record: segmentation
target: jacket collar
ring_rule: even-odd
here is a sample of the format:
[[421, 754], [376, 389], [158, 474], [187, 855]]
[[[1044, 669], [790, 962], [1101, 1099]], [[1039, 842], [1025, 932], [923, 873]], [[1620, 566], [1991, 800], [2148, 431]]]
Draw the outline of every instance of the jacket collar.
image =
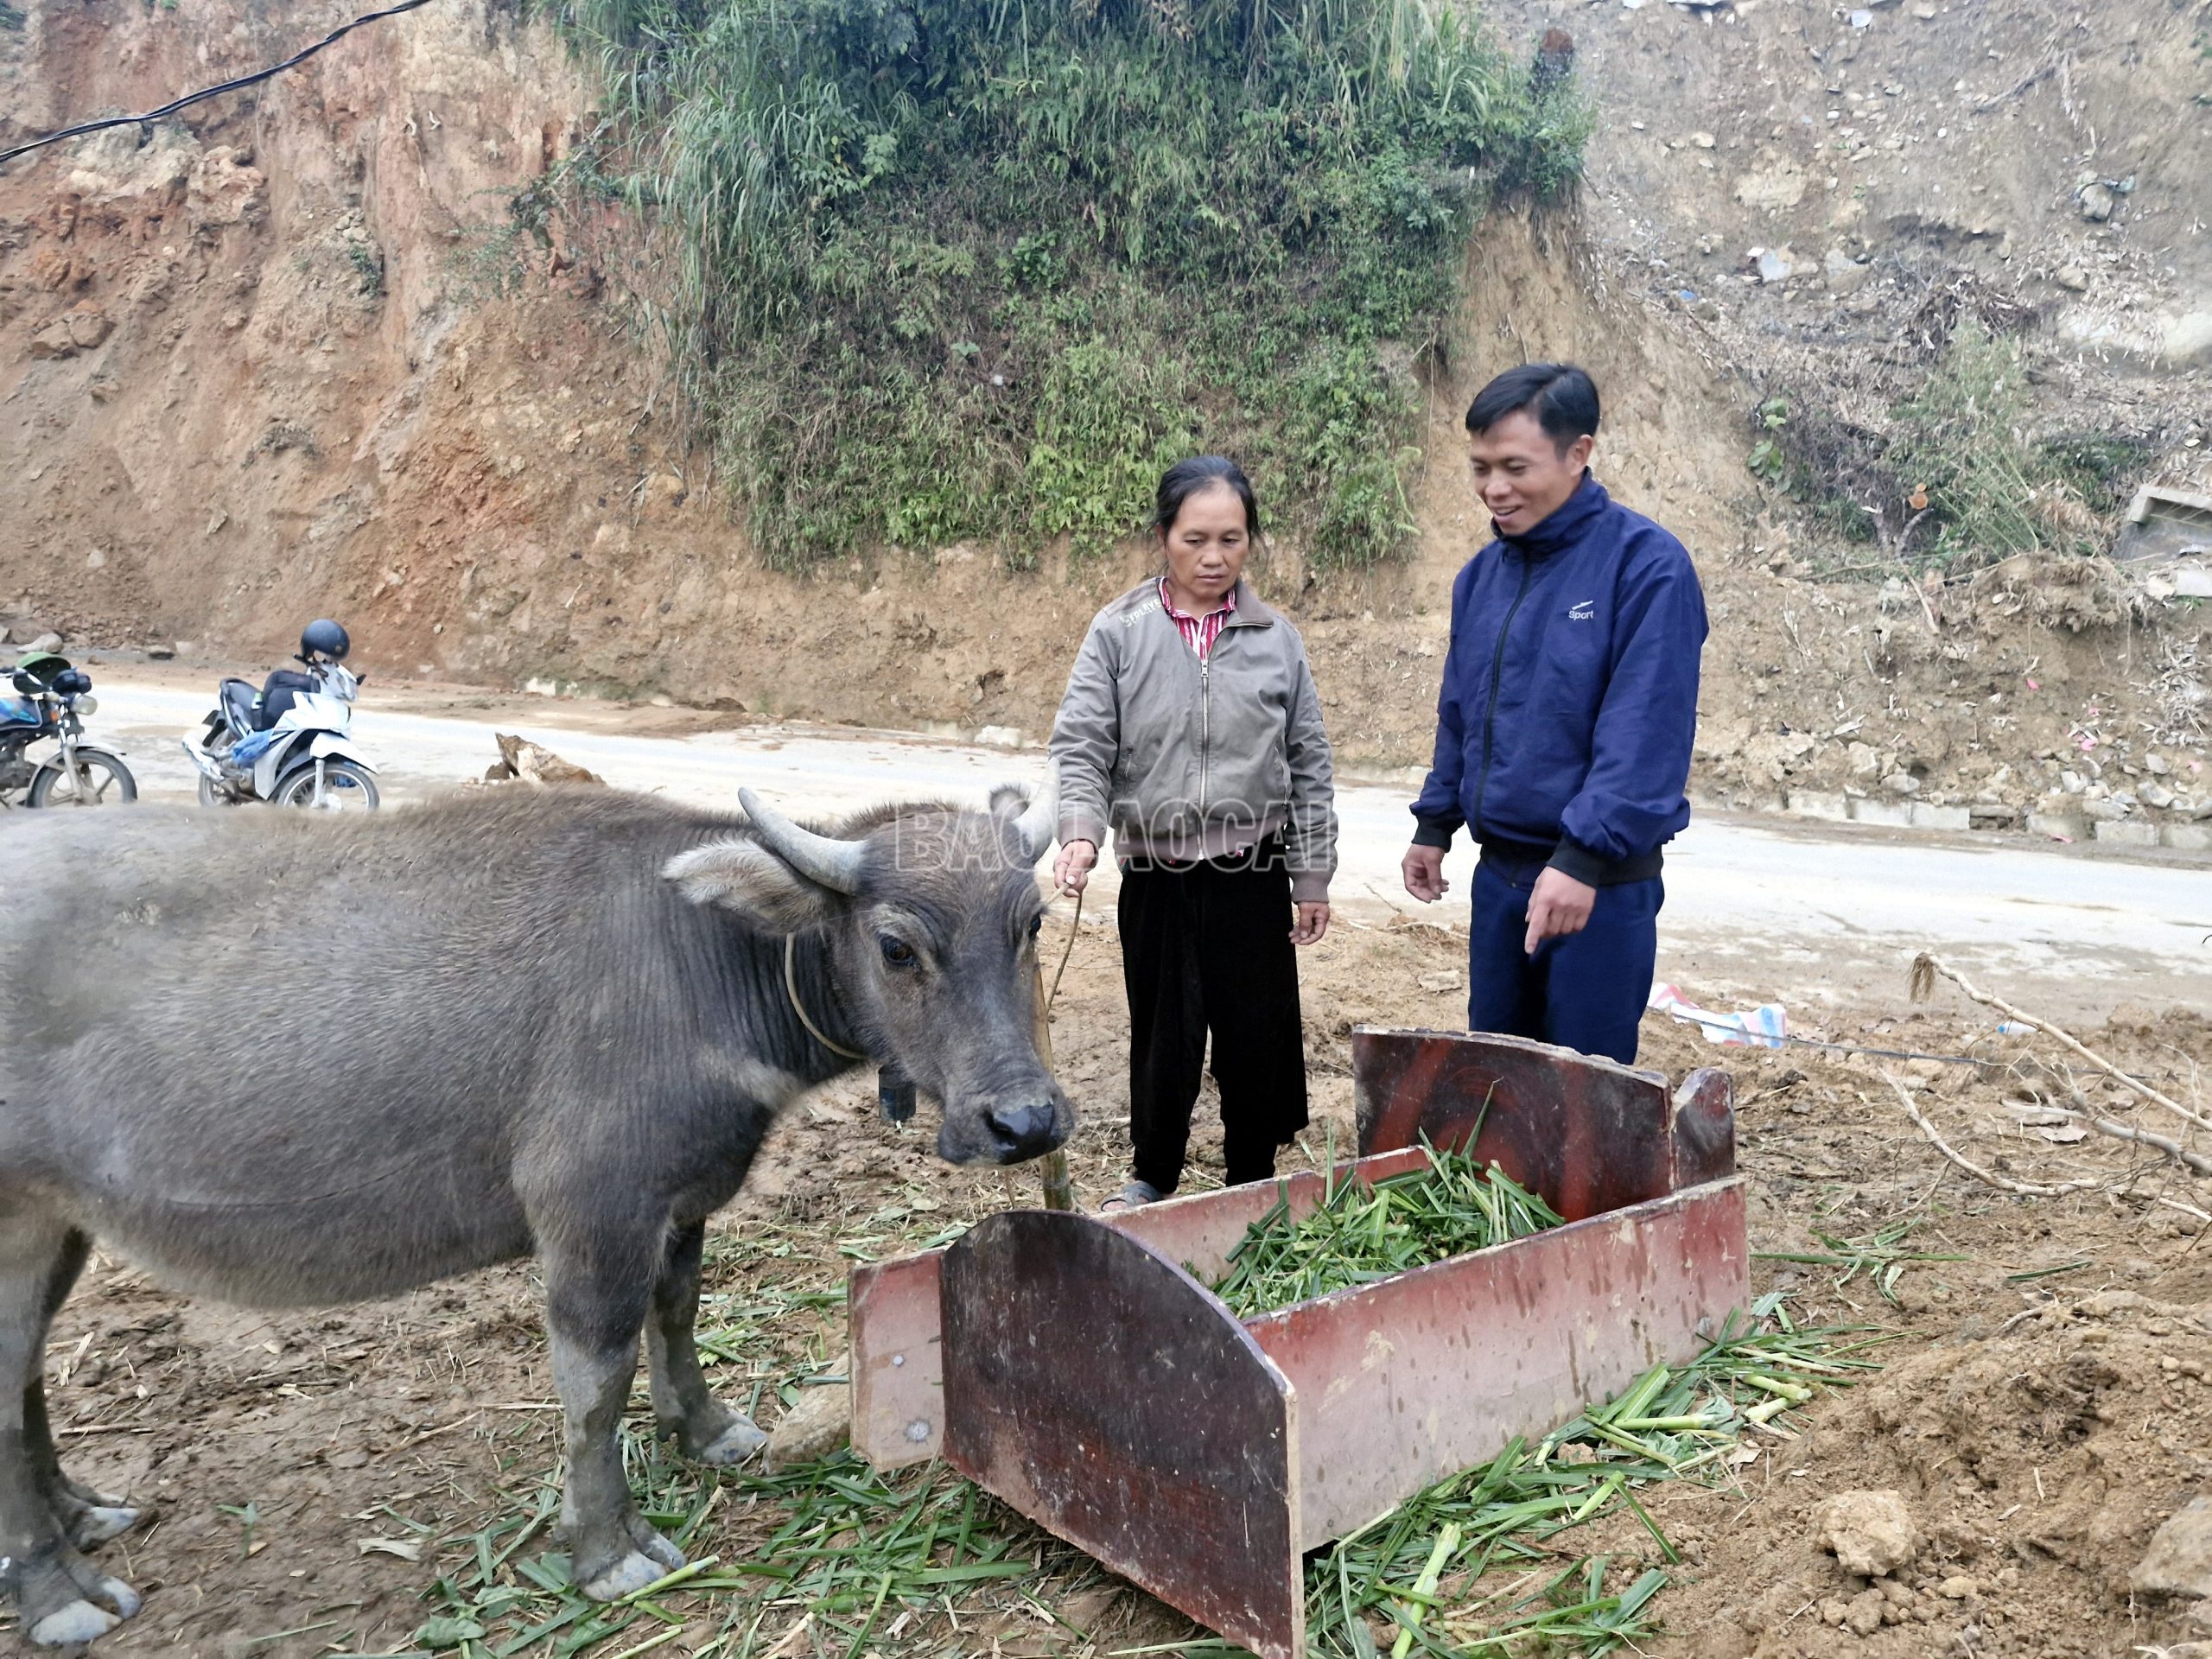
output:
[[1521, 536], [1506, 536], [1492, 523], [1493, 534], [1503, 546], [1528, 558], [1542, 560], [1573, 544], [1586, 534], [1597, 518], [1611, 505], [1609, 494], [1586, 467], [1581, 481], [1568, 499], [1544, 519]]
[[1275, 613], [1259, 600], [1241, 575], [1234, 587], [1235, 607], [1224, 624], [1224, 627], [1264, 627], [1272, 626], [1276, 619]]
[[[1276, 612], [1259, 599], [1247, 581], [1241, 575], [1234, 588], [1235, 607], [1224, 622], [1224, 627], [1271, 627], [1279, 618]], [[1148, 610], [1166, 618], [1166, 612], [1160, 603], [1159, 577], [1156, 573], [1124, 594], [1115, 604], [1118, 611]]]

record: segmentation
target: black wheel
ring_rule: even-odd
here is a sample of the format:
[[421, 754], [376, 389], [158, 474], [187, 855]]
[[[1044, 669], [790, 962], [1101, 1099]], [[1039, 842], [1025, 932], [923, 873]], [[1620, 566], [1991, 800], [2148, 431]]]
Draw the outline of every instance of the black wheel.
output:
[[322, 763], [323, 785], [321, 802], [317, 800], [317, 770], [314, 764], [300, 766], [279, 781], [270, 798], [273, 804], [342, 811], [376, 810], [380, 802], [375, 780], [365, 769], [348, 760], [332, 760]]
[[138, 798], [135, 778], [118, 757], [99, 750], [80, 749], [76, 753], [73, 777], [58, 757], [42, 764], [32, 780], [27, 799], [30, 807], [94, 806], [131, 802]]

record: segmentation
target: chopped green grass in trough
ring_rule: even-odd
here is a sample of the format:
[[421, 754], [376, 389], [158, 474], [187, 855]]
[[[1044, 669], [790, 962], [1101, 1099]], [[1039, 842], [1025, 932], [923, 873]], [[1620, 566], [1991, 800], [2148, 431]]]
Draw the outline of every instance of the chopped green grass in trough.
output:
[[[1020, 1637], [1065, 1654], [1224, 1656], [1239, 1650], [1205, 1635], [1147, 1648], [1126, 1627], [1131, 1604], [1090, 1558], [1048, 1535], [940, 1464], [880, 1473], [848, 1452], [774, 1475], [698, 1468], [652, 1441], [641, 1403], [625, 1431], [625, 1460], [643, 1513], [682, 1548], [690, 1566], [616, 1605], [584, 1601], [553, 1533], [560, 1501], [554, 1469], [510, 1491], [507, 1513], [480, 1530], [437, 1540], [439, 1570], [406, 1651], [476, 1659], [629, 1659], [657, 1651], [705, 1659], [954, 1659]], [[1307, 1560], [1308, 1659], [1476, 1659], [1628, 1652], [1658, 1629], [1662, 1592], [1679, 1556], [1658, 1524], [1656, 1496], [1675, 1482], [1725, 1484], [1758, 1443], [1790, 1440], [1793, 1413], [1873, 1369], [1869, 1332], [1795, 1327], [1779, 1294], [1765, 1297], [1688, 1366], [1658, 1369], [1534, 1444], [1516, 1441], [1485, 1465], [1431, 1487]], [[716, 1242], [700, 1330], [720, 1393], [770, 1419], [808, 1382], [834, 1370], [842, 1286], [785, 1269], [781, 1245], [756, 1237]], [[1471, 1205], [1506, 1227], [1541, 1219], [1463, 1158], [1443, 1185], [1401, 1184], [1380, 1223], [1387, 1247], [1355, 1272], [1414, 1257], [1386, 1243], [1435, 1226], [1437, 1255], [1478, 1248], [1484, 1235], [1412, 1218]], [[942, 1227], [942, 1216], [883, 1217], [880, 1248], [894, 1251]], [[1348, 1184], [1333, 1214], [1349, 1224], [1370, 1195]]]
[[1431, 1148], [1429, 1166], [1367, 1185], [1333, 1175], [1321, 1205], [1301, 1219], [1293, 1220], [1286, 1197], [1250, 1228], [1230, 1255], [1230, 1269], [1212, 1287], [1231, 1311], [1243, 1319], [1557, 1227], [1563, 1220], [1541, 1198], [1517, 1184], [1494, 1164], [1484, 1166], [1466, 1153]]
[[[1796, 1329], [1776, 1294], [1729, 1321], [1718, 1340], [1681, 1371], [1656, 1366], [1611, 1402], [1592, 1408], [1532, 1446], [1518, 1439], [1489, 1463], [1422, 1491], [1382, 1518], [1309, 1559], [1306, 1573], [1309, 1659], [1499, 1658], [1541, 1654], [1605, 1655], [1631, 1648], [1657, 1634], [1655, 1601], [1681, 1556], [1660, 1529], [1642, 1494], [1671, 1481], [1719, 1484], [1730, 1478], [1749, 1439], [1794, 1439], [1786, 1414], [1876, 1368], [1865, 1351], [1884, 1338], [1859, 1331]], [[1585, 1555], [1562, 1547], [1560, 1535], [1616, 1518], [1631, 1517], [1643, 1548]], [[1202, 1656], [1243, 1651], [1216, 1638], [1116, 1651]]]

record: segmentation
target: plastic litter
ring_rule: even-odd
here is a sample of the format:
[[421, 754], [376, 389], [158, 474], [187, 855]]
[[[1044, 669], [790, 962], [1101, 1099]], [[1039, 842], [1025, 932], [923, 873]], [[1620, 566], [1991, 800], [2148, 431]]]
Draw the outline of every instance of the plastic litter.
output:
[[1652, 1010], [1664, 1012], [1678, 1021], [1700, 1026], [1709, 1043], [1725, 1046], [1752, 1046], [1777, 1049], [1783, 1047], [1787, 1034], [1787, 1014], [1783, 1004], [1767, 1003], [1748, 1010], [1721, 1014], [1688, 1004], [1674, 985], [1656, 985], [1647, 1006]]

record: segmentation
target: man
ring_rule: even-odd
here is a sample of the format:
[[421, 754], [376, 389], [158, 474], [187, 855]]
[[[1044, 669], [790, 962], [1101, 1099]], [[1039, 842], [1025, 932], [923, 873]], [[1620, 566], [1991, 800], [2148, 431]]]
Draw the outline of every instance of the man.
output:
[[1535, 363], [1499, 376], [1477, 397], [1465, 416], [1476, 488], [1492, 516], [1495, 537], [1456, 577], [1433, 766], [1413, 811], [1418, 825], [1402, 866], [1407, 891], [1426, 903], [1446, 893], [1441, 861], [1462, 823], [1480, 846], [1470, 933], [1471, 1028], [1528, 1037], [1632, 1065], [1654, 973], [1662, 845], [1684, 828], [1706, 611], [1697, 576], [1683, 545], [1657, 524], [1615, 504], [1587, 470], [1600, 417], [1598, 389], [1581, 368]]

